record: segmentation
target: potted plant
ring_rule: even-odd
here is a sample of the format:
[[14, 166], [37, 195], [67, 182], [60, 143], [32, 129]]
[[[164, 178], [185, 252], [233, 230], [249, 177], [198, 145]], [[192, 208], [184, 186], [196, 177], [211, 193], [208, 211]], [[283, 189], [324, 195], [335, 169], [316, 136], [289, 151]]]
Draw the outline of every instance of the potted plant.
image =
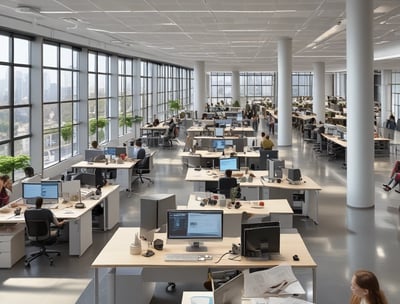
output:
[[237, 100], [236, 99], [232, 106], [235, 107], [241, 107], [240, 102]]
[[178, 99], [174, 99], [176, 100], [169, 100], [168, 102], [170, 111], [174, 114], [175, 114], [182, 108], [181, 103], [182, 102]]
[[122, 127], [126, 126], [127, 127], [131, 127], [133, 123], [133, 117], [130, 115], [126, 115], [128, 116], [120, 116], [119, 119], [119, 126]]
[[71, 138], [72, 140], [73, 132], [73, 127], [72, 123], [69, 122], [65, 124], [61, 127], [61, 137], [63, 138], [64, 142], [70, 142]]
[[3, 174], [10, 174], [15, 170], [23, 169], [24, 168], [30, 165], [29, 161], [30, 157], [26, 155], [10, 156], [6, 156], [2, 155], [4, 156], [0, 156], [0, 173]]

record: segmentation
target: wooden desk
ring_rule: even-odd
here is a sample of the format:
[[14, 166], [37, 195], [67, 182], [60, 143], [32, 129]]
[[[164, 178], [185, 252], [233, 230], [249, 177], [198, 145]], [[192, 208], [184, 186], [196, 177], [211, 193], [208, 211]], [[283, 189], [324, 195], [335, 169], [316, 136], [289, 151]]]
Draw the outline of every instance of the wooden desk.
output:
[[[103, 203], [104, 209], [104, 230], [112, 229], [119, 221], [119, 185], [111, 185], [102, 188], [102, 194], [99, 199], [86, 199], [81, 201], [85, 204], [85, 208], [81, 209], [73, 208], [72, 204], [66, 209], [60, 201], [58, 209], [51, 209], [54, 215], [58, 218], [64, 219], [68, 222], [69, 248], [69, 254], [81, 256], [93, 242], [92, 237], [92, 209], [98, 204]], [[8, 206], [2, 207], [10, 210], [6, 213], [0, 213], [0, 223], [6, 224], [25, 223], [23, 212], [28, 206], [23, 204], [22, 198], [15, 202], [23, 209], [19, 216], [14, 216], [14, 208]]]
[[[95, 269], [95, 276], [94, 280], [95, 290], [95, 303], [99, 303], [99, 281], [100, 277], [99, 272], [101, 268], [112, 268], [114, 272], [117, 268], [134, 267], [138, 267], [143, 268], [144, 273], [148, 271], [147, 276], [148, 280], [153, 282], [163, 281], [163, 271], [166, 275], [167, 281], [179, 282], [183, 280], [187, 282], [202, 280], [206, 279], [209, 268], [218, 269], [237, 269], [260, 268], [268, 268], [276, 266], [282, 263], [288, 264], [294, 268], [308, 268], [312, 270], [313, 291], [313, 300], [316, 304], [316, 264], [305, 245], [303, 240], [299, 234], [281, 234], [280, 247], [280, 254], [270, 260], [253, 260], [243, 257], [239, 260], [231, 260], [229, 254], [224, 256], [217, 264], [218, 259], [230, 250], [233, 243], [239, 242], [239, 238], [224, 238], [223, 242], [207, 242], [208, 251], [207, 254], [213, 255], [213, 259], [200, 262], [168, 262], [164, 261], [164, 255], [170, 253], [185, 253], [186, 244], [165, 244], [162, 251], [155, 250], [155, 255], [149, 258], [138, 255], [131, 255], [129, 248], [135, 234], [139, 232], [139, 228], [129, 227], [118, 228], [118, 229], [96, 258], [92, 264]], [[116, 276], [114, 276], [113, 294], [115, 303]], [[159, 234], [154, 237], [165, 240], [166, 234]], [[292, 258], [295, 253], [300, 257], [300, 261], [294, 261]], [[198, 271], [204, 273], [204, 277], [195, 275]], [[142, 244], [142, 248], [147, 249], [146, 245]], [[188, 276], [182, 277], [185, 273]], [[132, 285], [132, 290], [136, 287]]]
[[[177, 209], [202, 210], [223, 210], [224, 214], [224, 237], [236, 237], [240, 236], [240, 225], [243, 213], [247, 213], [249, 216], [253, 216], [258, 218], [263, 217], [270, 217], [270, 221], [279, 221], [281, 228], [293, 228], [293, 211], [286, 199], [246, 201], [240, 200], [241, 206], [240, 208], [236, 209], [232, 207], [228, 208], [230, 201], [228, 199], [227, 206], [213, 205], [208, 204], [204, 206], [200, 205], [201, 200], [197, 200], [197, 195], [191, 193], [187, 205], [183, 209], [181, 205]], [[260, 201], [262, 201], [264, 205], [260, 206]]]
[[264, 198], [274, 199], [281, 198], [286, 198], [293, 207], [293, 193], [299, 193], [304, 192], [304, 207], [302, 207], [302, 215], [307, 216], [314, 221], [315, 224], [318, 224], [318, 199], [319, 191], [322, 190], [321, 186], [309, 177], [305, 176], [302, 176], [302, 180], [300, 184], [290, 184], [284, 175], [280, 183], [276, 182], [271, 182], [266, 178], [262, 178], [263, 188], [265, 190], [262, 196]]
[[137, 163], [141, 160], [135, 159], [128, 161], [124, 161], [121, 163], [115, 163], [107, 162], [109, 163], [101, 162], [92, 162], [82, 161], [72, 165], [72, 168], [79, 169], [77, 168], [96, 169], [100, 169], [104, 170], [111, 169], [116, 169], [117, 171], [116, 184], [120, 185], [120, 190], [126, 189], [132, 192], [133, 173], [133, 169], [136, 163]]

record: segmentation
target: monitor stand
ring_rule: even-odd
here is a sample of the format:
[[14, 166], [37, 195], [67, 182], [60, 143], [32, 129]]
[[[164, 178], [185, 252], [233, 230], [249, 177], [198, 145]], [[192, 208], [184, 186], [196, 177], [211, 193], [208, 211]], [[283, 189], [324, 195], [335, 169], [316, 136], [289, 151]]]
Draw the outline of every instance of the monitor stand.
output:
[[200, 242], [193, 242], [188, 246], [186, 247], [186, 251], [189, 252], [207, 252], [207, 247], [205, 246], [200, 246], [203, 244]]

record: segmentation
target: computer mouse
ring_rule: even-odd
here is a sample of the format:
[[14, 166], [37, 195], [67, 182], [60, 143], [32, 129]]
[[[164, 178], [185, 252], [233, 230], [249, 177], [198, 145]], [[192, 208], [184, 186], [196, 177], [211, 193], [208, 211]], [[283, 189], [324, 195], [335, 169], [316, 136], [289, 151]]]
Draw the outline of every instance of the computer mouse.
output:
[[154, 255], [154, 251], [150, 250], [148, 250], [143, 254], [141, 254], [145, 257], [150, 257]]
[[293, 256], [293, 260], [295, 261], [299, 261], [300, 260], [297, 254], [296, 254], [294, 255]]

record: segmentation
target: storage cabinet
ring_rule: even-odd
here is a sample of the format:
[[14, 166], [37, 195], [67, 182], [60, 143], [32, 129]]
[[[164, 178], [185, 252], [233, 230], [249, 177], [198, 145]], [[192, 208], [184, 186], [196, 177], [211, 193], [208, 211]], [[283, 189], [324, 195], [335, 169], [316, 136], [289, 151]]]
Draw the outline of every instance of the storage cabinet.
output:
[[19, 224], [9, 224], [0, 226], [0, 268], [10, 268], [19, 260], [25, 255], [25, 239], [24, 235], [25, 231], [25, 225], [21, 223]]

